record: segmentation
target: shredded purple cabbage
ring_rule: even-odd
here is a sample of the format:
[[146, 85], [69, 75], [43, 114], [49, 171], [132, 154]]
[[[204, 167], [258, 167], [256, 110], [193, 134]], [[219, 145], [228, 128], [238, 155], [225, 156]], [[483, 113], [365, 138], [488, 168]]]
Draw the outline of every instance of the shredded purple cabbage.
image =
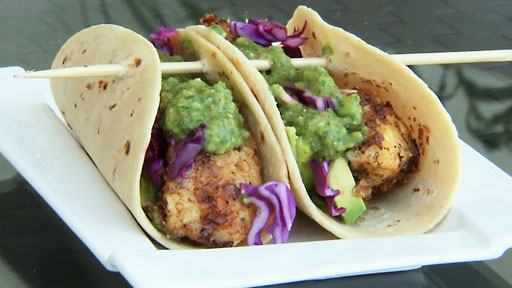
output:
[[291, 58], [302, 58], [303, 56], [301, 51], [299, 47], [293, 47], [283, 46], [283, 50], [286, 55]]
[[284, 47], [297, 48], [304, 43], [308, 39], [300, 36], [304, 33], [306, 26], [306, 22], [301, 30], [295, 29], [291, 35], [287, 35], [286, 27], [272, 20], [272, 16], [267, 20], [261, 20], [254, 18], [250, 18], [247, 23], [236, 21], [230, 21], [230, 29], [235, 38], [243, 36], [251, 39], [258, 44], [266, 47], [270, 46], [274, 43], [281, 43]]
[[164, 163], [164, 159], [160, 158], [159, 159], [155, 159], [149, 163], [148, 167], [147, 168], [152, 182], [159, 190], [163, 185], [162, 175], [160, 173], [163, 167]]
[[318, 194], [326, 199], [327, 205], [328, 205], [331, 216], [338, 216], [346, 212], [346, 208], [342, 207], [340, 208], [336, 208], [334, 200], [335, 197], [340, 194], [340, 190], [334, 190], [329, 187], [328, 175], [329, 169], [329, 165], [328, 161], [317, 162], [313, 159], [310, 163], [311, 168], [314, 176], [315, 188]]
[[171, 27], [167, 27], [161, 26], [160, 25], [159, 30], [156, 34], [150, 34], [150, 39], [151, 39], [154, 46], [158, 49], [167, 53], [171, 55], [173, 55], [173, 48], [171, 42], [171, 38], [179, 33], [178, 32], [177, 30]]
[[305, 105], [316, 109], [317, 111], [322, 112], [329, 108], [336, 110], [336, 105], [334, 101], [331, 97], [320, 97], [312, 95], [308, 90], [296, 87], [294, 84], [286, 84], [282, 86], [290, 93], [298, 99], [301, 103]]
[[[304, 33], [306, 27], [307, 21], [306, 21], [302, 29], [300, 29], [294, 28], [294, 32], [289, 37], [287, 44], [283, 46], [283, 50], [288, 57], [293, 58], [302, 58], [302, 53], [299, 47], [301, 45], [305, 42], [300, 39], [308, 39], [306, 38], [297, 37]], [[296, 42], [300, 42], [301, 43], [296, 43]]]
[[160, 172], [163, 167], [164, 163], [165, 154], [168, 148], [168, 144], [166, 139], [163, 134], [163, 131], [159, 123], [162, 116], [162, 112], [160, 110], [157, 115], [155, 123], [153, 124], [150, 142], [147, 150], [145, 156], [144, 165], [148, 172], [153, 184], [159, 189], [162, 187], [163, 183], [161, 172]]
[[205, 142], [205, 138], [203, 130], [208, 126], [204, 123], [203, 123], [198, 126], [198, 127], [196, 132], [192, 132], [183, 140], [179, 143], [166, 169], [167, 175], [169, 179], [173, 180], [178, 177], [178, 174], [181, 178], [185, 178], [187, 172], [193, 168], [193, 162], [195, 157], [201, 150]]
[[267, 228], [267, 233], [271, 233], [276, 243], [286, 243], [296, 215], [296, 207], [293, 195], [287, 185], [281, 182], [269, 182], [260, 186], [256, 186], [242, 183], [240, 187], [244, 194], [248, 196], [252, 203], [258, 207], [258, 211], [250, 229], [247, 240], [248, 245], [259, 245], [263, 244], [261, 240], [261, 234], [272, 213], [272, 209], [275, 213], [273, 221]]

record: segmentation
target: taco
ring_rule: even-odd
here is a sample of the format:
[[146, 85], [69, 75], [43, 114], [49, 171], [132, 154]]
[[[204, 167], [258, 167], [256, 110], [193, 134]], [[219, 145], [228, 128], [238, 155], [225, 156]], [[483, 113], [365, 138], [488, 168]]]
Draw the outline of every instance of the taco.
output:
[[[340, 28], [326, 24], [316, 12], [300, 5], [285, 28], [271, 19], [264, 20], [250, 19], [246, 22], [226, 21], [209, 14], [201, 22], [216, 28], [194, 27], [195, 31], [225, 53], [253, 91], [264, 111], [282, 147], [289, 171], [291, 186], [299, 208], [327, 230], [341, 238], [391, 236], [423, 233], [432, 229], [447, 213], [454, 198], [459, 176], [459, 152], [457, 132], [448, 114], [436, 96], [413, 72], [390, 56]], [[309, 66], [299, 69], [293, 68], [289, 57], [325, 57], [327, 67]], [[266, 59], [271, 61], [271, 69], [260, 73], [250, 63], [249, 59]], [[225, 29], [218, 34], [219, 27]]]
[[[51, 89], [61, 113], [83, 147], [106, 180], [144, 230], [157, 241], [168, 248], [215, 247], [266, 243], [274, 236], [277, 243], [286, 241], [295, 213], [295, 203], [287, 185], [288, 178], [284, 159], [277, 141], [263, 112], [246, 84], [230, 62], [213, 46], [193, 32], [161, 27], [159, 33], [150, 36], [160, 52], [148, 40], [132, 31], [115, 25], [98, 25], [80, 31], [66, 42], [55, 57], [52, 68], [57, 68], [111, 63], [125, 65], [125, 71], [118, 76], [51, 79]], [[203, 61], [205, 73], [198, 75], [182, 75], [174, 77], [162, 77], [159, 54], [176, 62], [182, 59]]]

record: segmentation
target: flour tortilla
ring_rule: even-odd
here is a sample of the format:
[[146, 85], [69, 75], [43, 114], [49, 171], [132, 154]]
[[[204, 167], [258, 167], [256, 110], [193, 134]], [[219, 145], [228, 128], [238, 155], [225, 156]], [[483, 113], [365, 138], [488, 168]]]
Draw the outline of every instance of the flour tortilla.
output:
[[[145, 153], [151, 137], [151, 129], [155, 120], [160, 100], [161, 78], [160, 61], [156, 50], [148, 40], [134, 32], [116, 25], [96, 25], [78, 32], [65, 43], [57, 54], [52, 65], [52, 69], [77, 66], [112, 63], [125, 65], [127, 70], [118, 76], [51, 79], [51, 88], [56, 102], [67, 123], [104, 177], [144, 230], [153, 238], [166, 247], [176, 249], [198, 247], [169, 239], [154, 228], [142, 209], [140, 201], [140, 179]], [[190, 32], [180, 31], [182, 37], [189, 39], [209, 71], [229, 75], [228, 86], [233, 88], [234, 98], [257, 141], [260, 148], [263, 177], [264, 181], [279, 181], [288, 183], [283, 157], [270, 126], [259, 106], [247, 100], [253, 98], [249, 89], [229, 62], [216, 49], [201, 38]], [[270, 235], [265, 235], [265, 242], [270, 239]]]
[[295, 28], [301, 29], [307, 20], [306, 32], [302, 35], [309, 39], [300, 47], [304, 57], [323, 57], [322, 48], [329, 45], [334, 53], [329, 57], [327, 69], [340, 88], [356, 89], [374, 91], [383, 102], [389, 101], [397, 114], [410, 129], [420, 148], [419, 170], [411, 176], [406, 184], [384, 195], [375, 196], [367, 206], [367, 210], [353, 225], [347, 225], [318, 208], [310, 199], [303, 183], [275, 101], [264, 78], [237, 48], [210, 29], [195, 27], [195, 31], [222, 50], [242, 75], [253, 91], [273, 128], [285, 155], [290, 177], [291, 185], [298, 207], [328, 231], [341, 238], [378, 237], [417, 234], [427, 232], [443, 219], [451, 206], [458, 183], [460, 160], [457, 132], [448, 114], [434, 93], [410, 70], [404, 65], [392, 59], [389, 55], [366, 43], [354, 35], [324, 22], [316, 12], [304, 6], [299, 6], [286, 27], [290, 35]]

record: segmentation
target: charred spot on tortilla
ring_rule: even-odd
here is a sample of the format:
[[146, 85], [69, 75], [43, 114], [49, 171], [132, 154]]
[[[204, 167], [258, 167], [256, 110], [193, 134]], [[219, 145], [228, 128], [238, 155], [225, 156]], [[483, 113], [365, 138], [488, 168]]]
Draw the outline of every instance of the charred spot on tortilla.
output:
[[134, 62], [135, 67], [139, 67], [141, 64], [142, 60], [140, 58], [136, 58], [135, 57]]
[[108, 85], [108, 83], [107, 82], [103, 80], [99, 80], [98, 83], [98, 89], [101, 90], [106, 90]]
[[74, 106], [74, 108], [77, 108], [77, 103], [75, 101]]
[[94, 88], [94, 82], [89, 82], [91, 83], [87, 83], [86, 86], [87, 89], [90, 90]]
[[130, 140], [127, 140], [124, 145], [125, 155], [128, 155], [130, 151], [130, 148], [131, 144]]
[[391, 224], [388, 224], [387, 227], [393, 227], [398, 225], [399, 223], [400, 225], [401, 220], [399, 219], [393, 219]]
[[217, 74], [219, 78], [225, 79], [229, 79], [229, 78], [225, 72], [226, 71], [219, 71]]
[[117, 105], [117, 103], [112, 103], [114, 104], [111, 104], [108, 108], [111, 112]]
[[418, 127], [418, 145], [420, 149], [420, 153], [421, 155], [425, 155], [426, 153], [426, 144], [424, 139], [426, 131], [424, 129], [423, 125], [419, 124]]
[[133, 117], [134, 113], [135, 110], [133, 108], [130, 113], [130, 117]]
[[317, 40], [316, 35], [314, 31], [312, 31], [312, 35], [313, 39], [315, 39], [316, 41], [316, 38]]
[[264, 134], [262, 133], [260, 133], [260, 141], [261, 143], [265, 143], [265, 141]]
[[71, 59], [67, 56], [69, 55], [65, 55], [64, 59], [62, 61], [62, 65], [66, 65], [64, 64], [69, 60]]
[[86, 53], [87, 51], [87, 50], [85, 47], [81, 52], [82, 55]]

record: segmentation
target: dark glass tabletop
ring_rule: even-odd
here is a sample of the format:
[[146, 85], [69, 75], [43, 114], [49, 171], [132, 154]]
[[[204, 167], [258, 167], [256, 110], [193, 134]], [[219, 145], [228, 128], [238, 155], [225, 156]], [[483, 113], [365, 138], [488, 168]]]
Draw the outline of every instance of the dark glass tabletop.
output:
[[[512, 1], [452, 1], [448, 0], [414, 1], [381, 0], [377, 1], [228, 1], [191, 1], [79, 0], [75, 1], [61, 0], [0, 0], [0, 67], [21, 66], [27, 69], [47, 69], [62, 43], [80, 29], [99, 23], [116, 23], [146, 35], [155, 31], [159, 25], [179, 27], [194, 24], [208, 11], [233, 20], [254, 17], [264, 18], [270, 14], [284, 24], [298, 4], [304, 4], [314, 8], [326, 21], [356, 34], [366, 41], [390, 53], [404, 53], [473, 50], [507, 49], [512, 47]], [[2, 287], [123, 287], [129, 285], [121, 274], [107, 271], [74, 234], [4, 158], [0, 155], [0, 278]], [[487, 63], [483, 64], [441, 65], [411, 67], [438, 95], [454, 120], [461, 138], [509, 174], [512, 174], [512, 65], [508, 63]], [[378, 286], [438, 287], [512, 287], [512, 254], [510, 250], [497, 260], [428, 266], [409, 271], [286, 284], [281, 286], [298, 287], [334, 286], [355, 287]]]

